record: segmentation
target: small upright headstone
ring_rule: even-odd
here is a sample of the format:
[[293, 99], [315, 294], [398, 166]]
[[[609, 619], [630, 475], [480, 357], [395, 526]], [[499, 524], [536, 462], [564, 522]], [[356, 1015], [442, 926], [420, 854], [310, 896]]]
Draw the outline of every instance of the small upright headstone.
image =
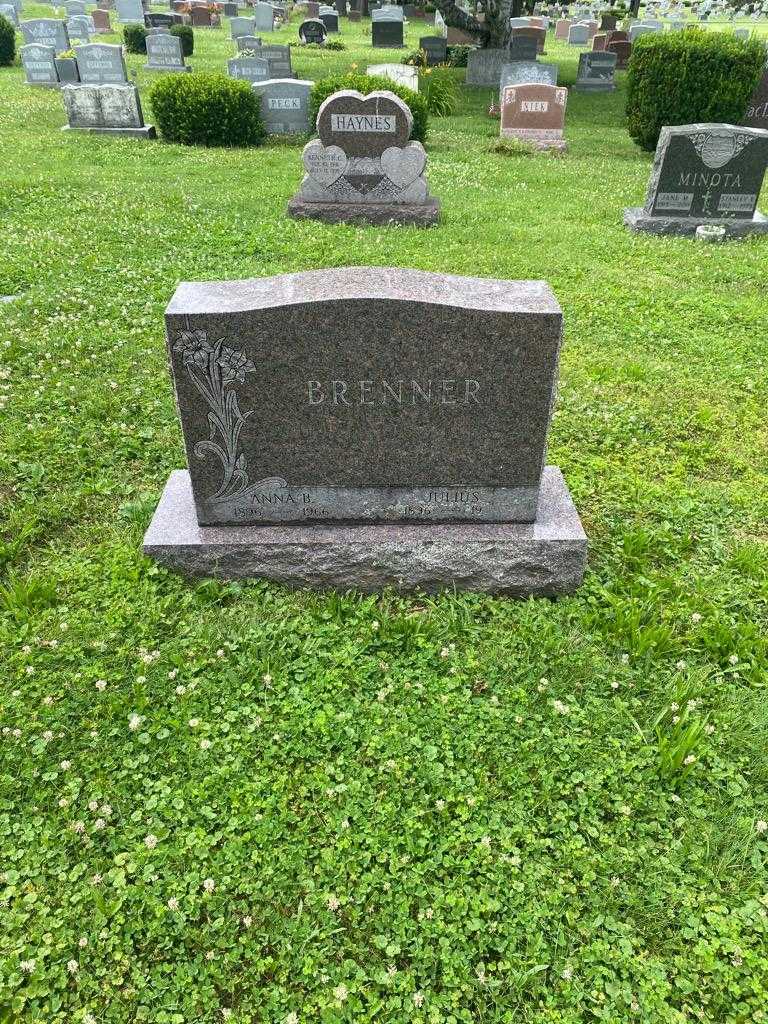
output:
[[229, 2], [226, 1], [219, 3], [220, 8], [223, 15], [228, 18], [238, 17], [239, 7], [237, 2]]
[[193, 6], [190, 11], [190, 19], [192, 27], [207, 28], [214, 27], [214, 13], [206, 6]]
[[528, 36], [513, 35], [510, 41], [508, 59], [511, 61], [535, 61], [538, 54], [538, 43], [536, 39]]
[[25, 73], [26, 85], [59, 88], [59, 79], [55, 64], [56, 50], [53, 46], [34, 44], [28, 44], [20, 48], [20, 56]]
[[567, 92], [566, 88], [543, 84], [509, 85], [503, 90], [501, 100], [501, 124], [500, 133], [502, 137], [515, 138], [528, 143], [539, 149], [551, 149], [562, 151], [566, 149], [563, 131]]
[[534, 41], [538, 54], [543, 56], [546, 39], [546, 29], [532, 26], [517, 28], [512, 30], [512, 41], [521, 38], [528, 38]]
[[288, 584], [314, 587], [489, 590], [521, 596], [556, 596], [578, 588], [584, 572], [586, 539], [559, 469], [545, 465], [547, 437], [555, 395], [563, 313], [545, 282], [467, 278], [402, 269], [357, 267], [315, 271], [247, 281], [180, 284], [166, 312], [168, 355], [190, 471], [173, 473], [144, 539], [144, 553], [185, 574], [229, 578], [262, 576]]
[[612, 31], [616, 29], [618, 22], [618, 17], [606, 13], [602, 13], [599, 27], [599, 31]]
[[120, 84], [127, 83], [127, 74], [122, 47], [118, 45], [102, 43], [93, 43], [77, 47], [75, 53], [77, 60], [81, 83], [90, 85], [113, 84]]
[[149, 12], [145, 14], [145, 23], [148, 28], [165, 28], [169, 29], [178, 23], [179, 15], [159, 12]]
[[78, 15], [67, 20], [67, 30], [71, 47], [77, 45], [90, 43], [91, 38], [91, 32], [92, 22], [89, 16], [85, 15]]
[[566, 18], [561, 18], [556, 22], [555, 31], [555, 39], [561, 41], [568, 41], [569, 30], [572, 24], [572, 21]]
[[267, 134], [302, 134], [310, 132], [309, 107], [309, 96], [314, 83], [309, 80], [285, 79], [271, 79], [265, 82], [254, 83], [252, 87], [254, 92], [260, 99], [262, 118]]
[[116, 6], [118, 22], [121, 24], [137, 23], [144, 24], [144, 9], [141, 0], [116, 0]]
[[260, 49], [258, 55], [268, 61], [270, 72], [270, 77], [277, 79], [285, 79], [294, 77], [291, 62], [291, 51], [290, 47], [286, 45], [263, 45]]
[[235, 17], [230, 19], [230, 23], [231, 38], [236, 40], [239, 36], [248, 35], [255, 35], [255, 19], [251, 17]]
[[372, 21], [371, 25], [372, 35], [372, 46], [379, 48], [398, 48], [403, 46], [403, 20], [386, 20]]
[[606, 33], [597, 33], [592, 40], [592, 52], [605, 52], [608, 37]]
[[434, 27], [436, 34], [441, 35], [447, 38], [447, 25], [439, 10], [436, 10], [434, 16]]
[[339, 18], [338, 13], [335, 11], [321, 11], [320, 15], [320, 19], [329, 34], [334, 34], [339, 32]]
[[144, 70], [180, 72], [188, 72], [192, 70], [185, 62], [180, 38], [170, 34], [146, 36], [147, 63]]
[[367, 67], [367, 74], [371, 76], [379, 76], [387, 78], [399, 85], [407, 87], [414, 91], [418, 92], [419, 88], [419, 78], [417, 68], [411, 65], [395, 64], [389, 64], [371, 65]]
[[426, 67], [434, 67], [443, 64], [447, 61], [447, 43], [445, 38], [441, 36], [427, 36], [419, 38], [419, 48], [424, 51], [426, 58]]
[[21, 21], [20, 26], [25, 43], [54, 47], [57, 54], [70, 49], [70, 43], [65, 21], [57, 19], [44, 18]]
[[274, 31], [274, 20], [275, 14], [274, 9], [271, 4], [261, 0], [257, 0], [253, 7], [255, 22], [255, 32], [270, 32]]
[[758, 129], [717, 123], [662, 127], [655, 156], [644, 207], [625, 209], [623, 222], [633, 230], [659, 234], [692, 235], [701, 223], [716, 223], [724, 225], [729, 238], [750, 234], [768, 234], [768, 218], [755, 210], [768, 163], [768, 133]]
[[616, 70], [625, 70], [628, 66], [629, 60], [631, 56], [632, 46], [631, 42], [618, 40], [607, 44], [605, 52], [615, 54], [617, 59], [616, 66]]
[[349, 222], [376, 224], [394, 223], [424, 225], [435, 224], [439, 217], [439, 202], [429, 195], [425, 176], [426, 154], [420, 142], [409, 141], [413, 120], [408, 106], [392, 92], [384, 91], [364, 95], [345, 89], [327, 98], [318, 110], [317, 129], [319, 137], [304, 148], [303, 159], [306, 174], [298, 194], [289, 203], [288, 212], [292, 217], [317, 219], [332, 223]]
[[347, 17], [348, 13], [347, 6], [347, 0], [335, 0], [335, 7], [337, 12], [340, 17]]
[[227, 61], [228, 77], [244, 80], [252, 83], [265, 81], [271, 78], [268, 61], [262, 57], [244, 56], [240, 55]]
[[299, 37], [301, 42], [322, 45], [325, 43], [327, 32], [325, 25], [319, 19], [307, 19], [299, 26]]
[[305, 4], [306, 10], [306, 15], [308, 19], [319, 19], [320, 5], [318, 2], [313, 2], [311, 0]]
[[588, 26], [581, 24], [574, 24], [570, 26], [567, 40], [569, 45], [579, 46], [583, 46], [587, 45], [589, 38], [589, 30]]
[[102, 10], [97, 8], [92, 11], [91, 17], [93, 18], [95, 29], [97, 34], [110, 34], [112, 29], [109, 11]]
[[505, 49], [485, 49], [473, 51], [469, 54], [465, 80], [468, 85], [488, 87], [496, 89], [499, 85], [502, 66], [509, 63], [510, 58], [509, 51]]
[[145, 125], [137, 87], [133, 84], [86, 85], [63, 85], [62, 92], [69, 123], [63, 130], [75, 130], [141, 138], [156, 138], [154, 126]]
[[658, 31], [657, 29], [649, 25], [645, 25], [641, 23], [636, 23], [631, 26], [629, 30], [629, 41], [633, 42], [641, 35], [654, 33]]
[[608, 52], [592, 52], [580, 53], [576, 84], [572, 87], [577, 91], [590, 92], [607, 92], [615, 90], [614, 74], [617, 62], [616, 54]]
[[259, 50], [263, 47], [261, 38], [254, 35], [243, 35], [237, 37], [235, 41], [238, 54]]
[[86, 15], [87, 12], [85, 3], [80, 0], [68, 0], [63, 5], [67, 19], [77, 16]]

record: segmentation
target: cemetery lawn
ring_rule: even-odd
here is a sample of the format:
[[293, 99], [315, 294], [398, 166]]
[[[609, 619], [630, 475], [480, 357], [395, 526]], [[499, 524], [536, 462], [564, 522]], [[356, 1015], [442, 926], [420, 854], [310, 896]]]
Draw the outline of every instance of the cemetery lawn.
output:
[[[0, 638], [4, 663], [0, 701], [0, 1021], [44, 1024], [362, 1022], [397, 1024], [761, 1021], [768, 1006], [768, 594], [765, 240], [714, 246], [626, 233], [621, 208], [642, 203], [650, 165], [623, 128], [624, 74], [615, 95], [569, 95], [566, 157], [490, 154], [499, 125], [484, 114], [491, 90], [464, 89], [457, 115], [430, 122], [428, 180], [444, 209], [438, 229], [337, 227], [289, 221], [283, 213], [300, 180], [300, 142], [231, 152], [60, 133], [64, 105], [56, 92], [26, 88], [18, 67], [0, 69], [0, 294], [17, 298], [0, 306]], [[522, 602], [476, 595], [362, 597], [297, 593], [261, 583], [184, 582], [140, 556], [140, 541], [170, 471], [185, 464], [164, 351], [163, 310], [179, 280], [238, 278], [349, 264], [390, 265], [481, 276], [548, 279], [565, 312], [565, 341], [549, 459], [563, 468], [591, 542], [584, 588], [570, 600]], [[405, 51], [372, 51], [363, 27], [344, 24], [345, 52], [293, 50], [299, 78], [402, 58], [428, 30], [415, 21]], [[233, 49], [227, 31], [195, 30], [194, 70], [222, 70]], [[548, 57], [561, 63], [561, 85], [574, 82], [578, 51], [549, 40]], [[151, 123], [144, 58], [130, 57]], [[29, 3], [26, 17], [44, 16], [51, 8]], [[274, 41], [296, 39], [296, 21]]]

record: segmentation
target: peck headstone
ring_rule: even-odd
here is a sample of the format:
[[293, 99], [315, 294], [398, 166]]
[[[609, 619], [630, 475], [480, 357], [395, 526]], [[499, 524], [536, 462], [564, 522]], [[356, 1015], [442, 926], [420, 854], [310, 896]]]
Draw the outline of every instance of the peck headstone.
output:
[[229, 578], [259, 576], [295, 585], [374, 591], [384, 586], [433, 590], [444, 587], [555, 596], [577, 588], [584, 570], [586, 540], [559, 470], [545, 466], [546, 443], [555, 390], [562, 323], [561, 310], [546, 283], [463, 278], [401, 269], [360, 267], [318, 271], [247, 281], [179, 285], [166, 313], [168, 353], [190, 471], [173, 473], [144, 541], [144, 552], [176, 571]]
[[729, 237], [768, 233], [768, 219], [755, 209], [768, 163], [768, 132], [758, 129], [713, 123], [662, 127], [658, 143], [644, 207], [624, 210], [624, 223], [633, 230], [659, 234], [692, 235], [701, 224], [721, 224]]
[[289, 78], [291, 79], [273, 79], [260, 83], [254, 83], [253, 89], [260, 101], [262, 117], [267, 133], [279, 135], [290, 134], [302, 134], [310, 131], [309, 107], [309, 96], [314, 82]]

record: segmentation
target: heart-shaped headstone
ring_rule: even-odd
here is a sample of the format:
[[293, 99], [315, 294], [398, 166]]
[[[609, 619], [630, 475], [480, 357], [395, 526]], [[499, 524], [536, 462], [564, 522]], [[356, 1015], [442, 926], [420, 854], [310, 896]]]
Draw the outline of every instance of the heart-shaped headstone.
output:
[[412, 127], [412, 115], [407, 105], [393, 93], [386, 91], [378, 91], [365, 96], [353, 90], [342, 90], [327, 98], [318, 110], [317, 123], [318, 135], [326, 147], [339, 147], [350, 157], [379, 157], [389, 148], [406, 146]]
[[381, 165], [382, 169], [391, 182], [400, 188], [404, 188], [420, 176], [426, 164], [426, 153], [419, 142], [411, 142], [408, 146], [401, 148], [393, 147], [385, 150], [381, 157]]
[[343, 175], [348, 165], [348, 160], [343, 150], [336, 146], [324, 146], [319, 140], [314, 140], [305, 147], [302, 155], [304, 166], [308, 174], [316, 181], [324, 185], [330, 185]]

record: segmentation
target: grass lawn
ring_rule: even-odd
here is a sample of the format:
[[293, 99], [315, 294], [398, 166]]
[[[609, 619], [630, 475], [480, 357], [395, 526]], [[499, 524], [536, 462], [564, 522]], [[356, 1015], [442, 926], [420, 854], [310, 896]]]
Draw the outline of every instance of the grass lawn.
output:
[[[64, 107], [58, 92], [25, 87], [18, 67], [0, 69], [0, 294], [18, 297], [0, 306], [0, 644], [4, 653], [0, 705], [0, 1021], [48, 1024], [247, 1024], [501, 1024], [609, 1022], [748, 1022], [768, 1019], [768, 649], [766, 241], [715, 246], [627, 233], [621, 208], [643, 202], [651, 157], [635, 148], [622, 125], [624, 74], [614, 95], [569, 95], [566, 157], [490, 154], [499, 123], [484, 115], [491, 91], [463, 88], [458, 115], [430, 122], [427, 175], [444, 211], [438, 229], [336, 227], [287, 220], [284, 208], [300, 182], [300, 142], [231, 152], [60, 133]], [[565, 341], [549, 459], [563, 468], [591, 541], [588, 576], [572, 600], [522, 602], [473, 595], [363, 597], [298, 593], [263, 584], [188, 583], [141, 558], [140, 541], [169, 472], [185, 463], [164, 352], [163, 310], [178, 280], [238, 278], [349, 264], [391, 265], [471, 275], [548, 280], [565, 311]], [[344, 52], [294, 51], [294, 70], [307, 79], [404, 55], [370, 48], [370, 28], [343, 23]], [[227, 29], [195, 31], [194, 70], [221, 70], [234, 49]], [[549, 41], [562, 85], [574, 82], [579, 50]], [[151, 122], [144, 58], [130, 56]], [[428, 29], [415, 21], [407, 29], [409, 50]], [[50, 7], [28, 4], [25, 17], [50, 15]], [[274, 41], [297, 39], [296, 21]]]

